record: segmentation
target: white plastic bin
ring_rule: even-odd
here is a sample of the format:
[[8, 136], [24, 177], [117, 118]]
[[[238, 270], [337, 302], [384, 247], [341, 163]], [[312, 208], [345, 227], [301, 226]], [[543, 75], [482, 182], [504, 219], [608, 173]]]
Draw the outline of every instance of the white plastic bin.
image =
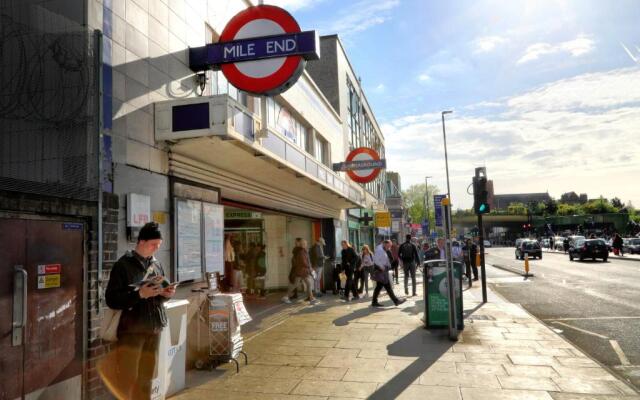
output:
[[187, 317], [188, 300], [169, 300], [165, 305], [167, 312], [168, 324], [163, 330], [161, 334], [159, 352], [157, 378], [154, 384], [153, 399], [162, 400], [171, 395], [185, 388], [186, 359]]

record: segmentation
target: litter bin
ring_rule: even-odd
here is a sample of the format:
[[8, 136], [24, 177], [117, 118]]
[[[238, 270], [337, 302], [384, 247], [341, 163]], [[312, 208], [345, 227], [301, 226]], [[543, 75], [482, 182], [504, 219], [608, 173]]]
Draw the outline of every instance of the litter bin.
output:
[[[431, 260], [423, 262], [423, 281], [425, 312], [424, 319], [426, 328], [448, 328], [449, 324], [449, 305], [447, 279], [447, 269], [446, 260]], [[463, 263], [454, 260], [454, 271], [455, 293], [457, 313], [457, 330], [464, 330], [462, 292], [462, 279]]]
[[161, 400], [185, 388], [186, 356], [187, 318], [187, 310], [189, 303], [187, 300], [170, 300], [165, 303], [167, 315], [168, 323], [161, 333], [158, 358], [158, 364], [157, 377], [153, 383], [152, 390], [152, 400]]

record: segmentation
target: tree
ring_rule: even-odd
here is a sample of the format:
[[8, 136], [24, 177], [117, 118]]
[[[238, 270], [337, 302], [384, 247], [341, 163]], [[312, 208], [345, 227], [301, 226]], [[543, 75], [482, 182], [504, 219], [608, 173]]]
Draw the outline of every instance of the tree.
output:
[[510, 203], [508, 207], [507, 208], [509, 214], [512, 215], [526, 215], [527, 213], [527, 207], [522, 203], [517, 202], [515, 203]]
[[[425, 218], [425, 184], [414, 184], [402, 192], [403, 198], [403, 204], [408, 213], [413, 223], [421, 223]], [[439, 191], [438, 187], [434, 185], [429, 185], [428, 190], [428, 198], [430, 214], [432, 223], [434, 223], [434, 212], [433, 195], [438, 193]]]
[[558, 211], [558, 204], [555, 200], [551, 199], [550, 199], [545, 202], [546, 214], [549, 215], [556, 215]]
[[617, 197], [614, 197], [611, 201], [611, 205], [616, 208], [619, 209], [621, 209], [625, 207], [624, 203]]
[[574, 204], [560, 203], [559, 205], [558, 203], [558, 208], [557, 215], [565, 216], [572, 215], [579, 215], [584, 214], [584, 212], [580, 204]]
[[602, 197], [596, 200], [592, 200], [587, 203], [583, 205], [584, 212], [587, 214], [597, 214], [610, 213], [614, 213], [619, 210], [611, 204], [605, 199]]

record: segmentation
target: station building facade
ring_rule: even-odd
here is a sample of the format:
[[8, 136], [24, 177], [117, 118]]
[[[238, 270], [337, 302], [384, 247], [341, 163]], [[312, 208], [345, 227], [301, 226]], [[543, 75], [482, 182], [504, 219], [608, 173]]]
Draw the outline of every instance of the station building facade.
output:
[[[384, 173], [374, 182], [363, 186], [332, 170], [332, 163], [342, 161], [351, 148], [373, 146], [384, 158], [384, 139], [338, 38], [322, 38], [321, 61], [311, 62], [296, 84], [286, 92], [266, 99], [238, 91], [219, 72], [207, 71], [205, 86], [189, 68], [188, 48], [216, 42], [226, 22], [239, 11], [257, 3], [249, 0], [79, 0], [46, 2], [9, 0], [0, 4], [0, 37], [13, 57], [3, 57], [0, 77], [9, 89], [0, 96], [0, 233], [3, 237], [1, 264], [4, 282], [12, 282], [19, 265], [25, 266], [29, 312], [28, 343], [17, 344], [4, 337], [0, 343], [0, 386], [15, 388], [14, 397], [45, 394], [71, 399], [108, 397], [96, 369], [110, 347], [98, 335], [104, 308], [103, 296], [111, 267], [120, 255], [135, 245], [138, 225], [151, 220], [158, 222], [165, 238], [157, 256], [172, 279], [182, 282], [177, 296], [191, 301], [189, 320], [193, 320], [204, 295], [190, 290], [204, 285], [205, 272], [223, 272], [222, 239], [230, 237], [240, 253], [253, 244], [266, 246], [266, 289], [286, 287], [295, 238], [305, 238], [311, 245], [320, 235], [326, 239], [328, 256], [338, 259], [341, 239], [373, 244], [376, 231], [367, 219], [384, 206]], [[206, 102], [223, 111], [217, 129], [184, 137], [167, 130], [159, 110], [192, 102]], [[39, 265], [62, 265], [58, 285], [39, 289]], [[16, 288], [0, 286], [1, 324], [12, 324], [11, 304]], [[54, 354], [66, 351], [65, 359], [50, 359], [37, 350], [50, 346]], [[68, 337], [66, 341], [53, 342], [51, 332]], [[31, 369], [10, 370], [8, 365], [28, 365]], [[331, 75], [339, 84], [330, 87]]]

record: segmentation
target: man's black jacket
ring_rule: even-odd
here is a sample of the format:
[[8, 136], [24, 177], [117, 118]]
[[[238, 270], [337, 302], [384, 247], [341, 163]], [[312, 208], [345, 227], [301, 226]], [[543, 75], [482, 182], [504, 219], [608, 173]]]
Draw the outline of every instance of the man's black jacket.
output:
[[157, 334], [167, 323], [167, 317], [163, 303], [169, 299], [162, 296], [158, 296], [146, 299], [140, 298], [139, 293], [130, 285], [135, 284], [143, 280], [148, 271], [147, 279], [154, 276], [164, 276], [163, 268], [155, 258], [145, 259], [133, 252], [126, 252], [115, 264], [111, 271], [106, 293], [106, 302], [111, 309], [122, 310], [122, 313], [118, 328], [118, 334], [125, 333]]

